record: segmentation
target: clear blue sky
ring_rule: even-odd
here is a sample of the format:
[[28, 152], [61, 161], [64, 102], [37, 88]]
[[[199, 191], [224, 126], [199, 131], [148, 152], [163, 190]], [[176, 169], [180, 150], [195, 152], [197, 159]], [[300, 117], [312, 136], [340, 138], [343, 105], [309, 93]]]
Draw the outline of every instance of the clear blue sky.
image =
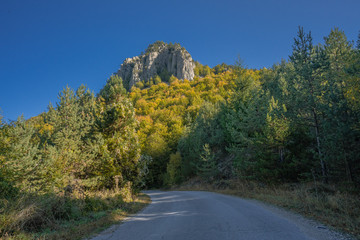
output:
[[140, 1], [86, 0], [0, 0], [0, 108], [6, 120], [14, 120], [23, 113], [26, 119], [46, 111], [49, 102], [56, 103], [58, 93], [67, 85], [75, 89], [85, 83], [90, 89], [97, 93], [112, 73], [116, 72], [125, 58], [138, 55], [151, 43], [157, 40], [168, 42], [177, 42], [184, 46], [197, 61], [212, 66], [222, 63], [233, 64], [239, 54], [248, 67], [255, 68], [269, 67], [283, 59], [288, 59], [296, 32], [299, 25], [303, 26], [307, 32], [311, 29], [315, 43], [322, 42], [323, 37], [329, 34], [331, 28], [336, 26], [345, 31], [349, 40], [356, 40], [360, 29], [360, 0], [246, 0], [193, 0], [189, 1], [149, 0]]

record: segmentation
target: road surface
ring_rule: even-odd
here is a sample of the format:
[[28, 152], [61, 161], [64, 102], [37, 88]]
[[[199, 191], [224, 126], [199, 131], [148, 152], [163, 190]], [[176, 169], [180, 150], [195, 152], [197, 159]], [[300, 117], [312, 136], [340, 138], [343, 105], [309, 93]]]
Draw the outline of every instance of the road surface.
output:
[[123, 224], [114, 226], [92, 239], [95, 240], [113, 240], [118, 239], [131, 240], [154, 239], [185, 240], [195, 239], [198, 240], [208, 240], [217, 239], [224, 240], [228, 239], [245, 240], [316, 240], [347, 239], [322, 226], [291, 213], [251, 200], [247, 200], [236, 197], [208, 192], [182, 191], [173, 191], [169, 192], [155, 191], [145, 191], [151, 197], [152, 203], [141, 212], [125, 220]]

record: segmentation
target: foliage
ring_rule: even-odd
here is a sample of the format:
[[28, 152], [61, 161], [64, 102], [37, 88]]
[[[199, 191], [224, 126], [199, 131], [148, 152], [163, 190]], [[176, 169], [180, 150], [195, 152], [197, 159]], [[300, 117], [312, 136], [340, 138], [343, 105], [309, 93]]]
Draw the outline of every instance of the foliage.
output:
[[[85, 197], [82, 195], [74, 195], [70, 197], [58, 194], [48, 193], [43, 195], [22, 193], [10, 201], [2, 201], [0, 205], [0, 239], [81, 239], [95, 231], [100, 227], [115, 223], [121, 220], [129, 214], [133, 214], [149, 203], [132, 196], [129, 198], [124, 193], [128, 190], [124, 188], [118, 192], [107, 190], [86, 192]], [[117, 216], [116, 222], [113, 216]]]
[[216, 160], [213, 153], [210, 148], [209, 144], [205, 144], [203, 147], [203, 152], [200, 156], [201, 160], [199, 165], [198, 166], [197, 171], [198, 169], [198, 174], [206, 181], [211, 181], [215, 178], [217, 177], [217, 167]]
[[[294, 39], [293, 52], [288, 63], [284, 61], [270, 69], [255, 71], [249, 70], [240, 65], [231, 68], [237, 75], [231, 96], [216, 112], [205, 118], [201, 108], [196, 119], [187, 128], [178, 146], [182, 156], [183, 171], [184, 176], [202, 176], [199, 170], [199, 159], [205, 158], [201, 149], [206, 146], [207, 156], [215, 157], [218, 170], [223, 163], [230, 170], [228, 174], [214, 173], [206, 178], [229, 178], [233, 177], [271, 182], [286, 182], [320, 180], [324, 182], [349, 182], [355, 186], [359, 184], [359, 116], [356, 102], [358, 89], [355, 83], [359, 76], [358, 59], [359, 53], [346, 38], [345, 34], [337, 28], [333, 29], [328, 36], [324, 38], [326, 44], [314, 46], [310, 33], [305, 33], [303, 28], [299, 28], [298, 36]], [[224, 73], [226, 66], [220, 65], [215, 68], [216, 73]], [[213, 136], [223, 136], [218, 138]]]
[[182, 159], [180, 153], [178, 152], [175, 153], [177, 154], [172, 154], [170, 155], [170, 159], [167, 165], [167, 171], [166, 173], [165, 184], [168, 185], [172, 186], [170, 185], [178, 184], [180, 183], [182, 179], [181, 170], [181, 163]]
[[[186, 126], [194, 122], [198, 112], [204, 101], [211, 103], [223, 102], [228, 99], [234, 86], [233, 79], [237, 76], [231, 71], [227, 71], [217, 75], [213, 74], [203, 78], [197, 77], [192, 81], [184, 80], [180, 80], [173, 76], [170, 79], [169, 85], [163, 82], [144, 89], [134, 87], [130, 93], [130, 98], [133, 102], [140, 125], [138, 133], [141, 145], [142, 153], [151, 156], [153, 160], [149, 166], [149, 174], [147, 178], [147, 186], [161, 186], [164, 182], [168, 181], [167, 168], [171, 154], [176, 154], [179, 140], [182, 137]], [[182, 171], [186, 171], [185, 166], [182, 166]]]
[[[17, 200], [24, 194], [72, 198], [75, 194], [90, 193], [104, 188], [116, 192], [126, 186], [129, 192], [145, 188], [158, 187], [174, 185], [193, 177], [200, 177], [205, 182], [227, 181], [231, 179], [250, 180], [273, 183], [280, 183], [309, 181], [342, 184], [351, 189], [358, 189], [360, 182], [360, 49], [347, 39], [343, 31], [335, 27], [324, 39], [324, 44], [313, 45], [311, 33], [306, 33], [301, 26], [294, 40], [292, 53], [288, 61], [283, 61], [269, 69], [246, 69], [240, 60], [234, 65], [221, 64], [211, 68], [195, 62], [195, 76], [193, 81], [176, 79], [164, 69], [147, 82], [139, 82], [127, 93], [120, 78], [112, 75], [97, 96], [83, 85], [75, 91], [68, 86], [60, 92], [55, 106], [50, 104], [47, 112], [27, 120], [21, 117], [16, 121], [5, 124], [0, 116], [0, 207], [12, 200]], [[89, 199], [85, 201], [89, 211], [106, 210], [102, 202], [95, 199]], [[164, 43], [158, 42], [148, 47], [150, 51], [162, 47]], [[69, 215], [72, 210], [67, 204], [62, 214]], [[176, 44], [168, 44], [170, 50], [180, 47]], [[68, 204], [77, 206], [74, 201]]]
[[59, 101], [54, 108], [50, 103], [48, 112], [26, 121], [22, 118], [9, 124], [2, 124], [0, 134], [0, 147], [1, 153], [0, 158], [2, 166], [0, 173], [1, 184], [7, 192], [16, 192], [16, 188], [24, 192], [58, 193], [65, 190], [69, 195], [76, 190], [84, 191], [88, 189], [98, 189], [102, 188], [117, 189], [122, 187], [128, 182], [140, 182], [139, 178], [145, 176], [144, 170], [140, 175], [140, 169], [145, 169], [147, 162], [139, 164], [140, 150], [136, 130], [138, 122], [135, 118], [135, 112], [119, 77], [112, 76], [96, 98], [85, 86], [81, 86], [75, 91], [68, 87], [59, 93]]
[[100, 148], [96, 153], [96, 167], [100, 168], [97, 173], [106, 187], [110, 187], [116, 185], [116, 187], [122, 186], [129, 181], [134, 183], [139, 175], [138, 161], [140, 157], [140, 153], [139, 144], [136, 132], [137, 122], [135, 118], [135, 113], [131, 103], [127, 98], [125, 89], [122, 84], [122, 79], [116, 76], [112, 76], [104, 87], [100, 92], [96, 111], [97, 113], [96, 122], [97, 140], [101, 143]]

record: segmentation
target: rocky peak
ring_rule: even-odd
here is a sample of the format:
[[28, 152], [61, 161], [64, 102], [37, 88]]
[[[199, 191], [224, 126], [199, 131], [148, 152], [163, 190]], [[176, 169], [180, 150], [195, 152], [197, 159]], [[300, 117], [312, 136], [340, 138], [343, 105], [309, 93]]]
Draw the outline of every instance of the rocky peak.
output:
[[138, 82], [142, 81], [146, 82], [157, 75], [162, 77], [162, 81], [168, 81], [167, 76], [173, 75], [179, 79], [184, 79], [193, 80], [195, 64], [191, 56], [186, 49], [180, 46], [180, 44], [168, 44], [161, 41], [158, 41], [149, 45], [145, 52], [138, 56], [131, 58], [126, 58], [120, 67], [120, 68], [115, 74], [119, 76], [123, 79], [124, 85], [128, 90]]

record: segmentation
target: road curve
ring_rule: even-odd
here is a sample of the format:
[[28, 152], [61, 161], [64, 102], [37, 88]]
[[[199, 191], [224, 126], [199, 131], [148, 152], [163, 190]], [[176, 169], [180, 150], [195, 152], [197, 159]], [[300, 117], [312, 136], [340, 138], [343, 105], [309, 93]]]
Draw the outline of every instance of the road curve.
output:
[[95, 240], [108, 240], [123, 239], [130, 240], [153, 239], [185, 240], [192, 239], [201, 240], [224, 239], [249, 240], [313, 240], [340, 239], [324, 227], [318, 227], [312, 224], [308, 224], [290, 217], [291, 214], [285, 214], [270, 208], [263, 204], [250, 200], [246, 200], [236, 197], [208, 192], [182, 191], [173, 191], [169, 192], [155, 191], [145, 191], [151, 197], [152, 203], [141, 212], [127, 219], [123, 224], [114, 226], [92, 239]]

